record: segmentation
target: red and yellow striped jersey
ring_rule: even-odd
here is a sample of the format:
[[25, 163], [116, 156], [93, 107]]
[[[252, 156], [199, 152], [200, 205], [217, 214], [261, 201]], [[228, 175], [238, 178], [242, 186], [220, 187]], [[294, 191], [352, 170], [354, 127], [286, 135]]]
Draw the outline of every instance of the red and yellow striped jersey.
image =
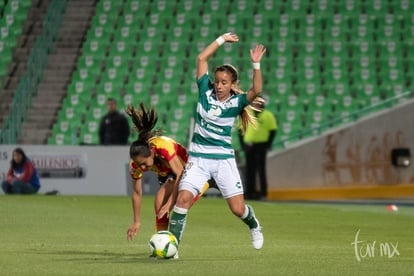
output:
[[[159, 176], [163, 177], [167, 175], [172, 172], [169, 162], [173, 157], [177, 155], [183, 165], [187, 162], [188, 156], [187, 150], [183, 146], [172, 139], [168, 137], [162, 136], [156, 136], [149, 139], [149, 143], [152, 147], [152, 150], [154, 154], [154, 163], [152, 167], [148, 169], [153, 171]], [[140, 179], [144, 171], [131, 160], [129, 167], [131, 178], [134, 180]]]

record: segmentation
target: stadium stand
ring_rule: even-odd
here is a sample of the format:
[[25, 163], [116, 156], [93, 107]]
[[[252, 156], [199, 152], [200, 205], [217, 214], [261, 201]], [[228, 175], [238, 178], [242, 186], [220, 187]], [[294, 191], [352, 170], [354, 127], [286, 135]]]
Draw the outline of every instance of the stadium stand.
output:
[[[320, 132], [319, 128], [334, 118], [348, 116], [367, 106], [376, 104], [395, 95], [395, 87], [399, 87], [400, 93], [410, 88], [403, 61], [407, 56], [408, 41], [412, 41], [409, 30], [412, 23], [409, 18], [413, 13], [413, 7], [403, 0], [398, 4], [375, 0], [369, 1], [218, 1], [199, 2], [191, 1], [162, 1], [146, 2], [129, 0], [114, 6], [108, 1], [102, 0], [97, 4], [96, 13], [80, 58], [83, 63], [88, 55], [101, 61], [106, 69], [94, 69], [94, 76], [99, 75], [93, 94], [85, 110], [96, 108], [96, 98], [101, 94], [109, 93], [125, 104], [129, 103], [136, 104], [141, 100], [154, 106], [160, 114], [160, 125], [167, 134], [186, 144], [191, 111], [194, 107], [194, 95], [192, 63], [198, 51], [213, 37], [224, 31], [236, 31], [241, 37], [240, 43], [225, 45], [224, 54], [218, 54], [212, 65], [223, 63], [233, 63], [239, 68], [242, 80], [247, 79], [241, 86], [246, 89], [250, 78], [247, 48], [257, 42], [264, 43], [270, 52], [264, 61], [265, 94], [268, 99], [268, 105], [279, 119], [280, 127], [276, 145], [295, 134], [298, 140]], [[93, 43], [97, 52], [91, 54], [90, 47]], [[301, 131], [304, 127], [316, 129], [316, 131]], [[133, 31], [132, 26], [140, 25], [140, 31]], [[179, 118], [171, 116], [177, 109]], [[181, 95], [181, 105], [175, 100]], [[87, 124], [96, 119], [89, 117]], [[71, 88], [68, 97], [75, 92]], [[123, 67], [121, 73], [116, 67]], [[90, 135], [94, 136], [95, 132], [91, 130]], [[111, 72], [117, 76], [110, 77]]]
[[120, 1], [98, 0], [85, 35], [71, 76], [67, 84], [61, 108], [47, 140], [47, 144], [62, 144], [95, 143], [97, 139], [96, 126], [103, 111], [102, 106], [108, 96], [118, 99], [121, 109], [130, 104], [137, 105], [139, 101], [155, 106], [160, 116], [159, 125], [169, 135], [186, 145], [190, 128], [190, 118], [193, 113], [197, 90], [194, 81], [194, 61], [197, 54], [211, 39], [226, 31], [233, 31], [239, 34], [240, 42], [236, 44], [227, 44], [213, 57], [212, 66], [231, 62], [239, 68], [242, 89], [248, 89], [251, 78], [248, 48], [257, 43], [263, 43], [269, 51], [263, 61], [264, 94], [268, 101], [268, 106], [279, 120], [279, 131], [273, 145], [280, 149], [292, 142], [318, 134], [327, 129], [390, 106], [388, 99], [395, 97], [402, 98], [411, 90], [414, 68], [412, 64], [413, 53], [410, 49], [414, 42], [414, 5], [408, 0], [385, 1], [381, 0], [333, 0], [283, 1], [267, 0], [211, 1], [169, 0], [149, 1], [128, 0]]

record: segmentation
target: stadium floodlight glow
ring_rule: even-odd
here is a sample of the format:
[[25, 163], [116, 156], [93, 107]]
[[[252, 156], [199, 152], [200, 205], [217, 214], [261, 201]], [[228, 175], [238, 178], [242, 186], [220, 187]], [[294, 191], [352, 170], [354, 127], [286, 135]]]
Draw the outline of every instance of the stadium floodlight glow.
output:
[[391, 152], [391, 157], [392, 165], [395, 167], [408, 167], [411, 163], [411, 153], [409, 148], [393, 148]]

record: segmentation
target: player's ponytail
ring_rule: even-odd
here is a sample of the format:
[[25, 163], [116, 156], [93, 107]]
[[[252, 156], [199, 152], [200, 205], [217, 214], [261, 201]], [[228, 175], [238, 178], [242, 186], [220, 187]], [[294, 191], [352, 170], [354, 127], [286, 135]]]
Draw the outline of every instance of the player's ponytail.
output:
[[136, 130], [138, 131], [138, 139], [131, 144], [130, 149], [130, 157], [132, 158], [136, 156], [141, 155], [145, 157], [149, 156], [151, 152], [150, 145], [148, 144], [148, 140], [153, 137], [161, 134], [161, 129], [153, 130], [158, 120], [158, 116], [153, 108], [146, 109], [142, 101], [140, 104], [140, 110], [135, 109], [132, 105], [127, 105], [126, 112], [131, 118]]

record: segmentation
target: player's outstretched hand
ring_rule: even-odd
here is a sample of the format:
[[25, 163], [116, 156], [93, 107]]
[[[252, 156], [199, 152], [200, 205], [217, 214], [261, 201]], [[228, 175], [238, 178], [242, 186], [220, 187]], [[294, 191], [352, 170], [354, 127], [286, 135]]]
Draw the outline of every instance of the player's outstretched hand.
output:
[[132, 223], [127, 232], [127, 240], [132, 240], [135, 235], [136, 235], [140, 228], [140, 223]]
[[260, 45], [256, 45], [254, 49], [250, 49], [250, 53], [251, 61], [254, 63], [260, 62], [263, 56], [266, 51], [266, 49], [263, 45], [259, 44]]
[[234, 33], [228, 32], [229, 33], [225, 33], [222, 35], [222, 39], [223, 38], [225, 42], [238, 42], [239, 40], [238, 35]]

